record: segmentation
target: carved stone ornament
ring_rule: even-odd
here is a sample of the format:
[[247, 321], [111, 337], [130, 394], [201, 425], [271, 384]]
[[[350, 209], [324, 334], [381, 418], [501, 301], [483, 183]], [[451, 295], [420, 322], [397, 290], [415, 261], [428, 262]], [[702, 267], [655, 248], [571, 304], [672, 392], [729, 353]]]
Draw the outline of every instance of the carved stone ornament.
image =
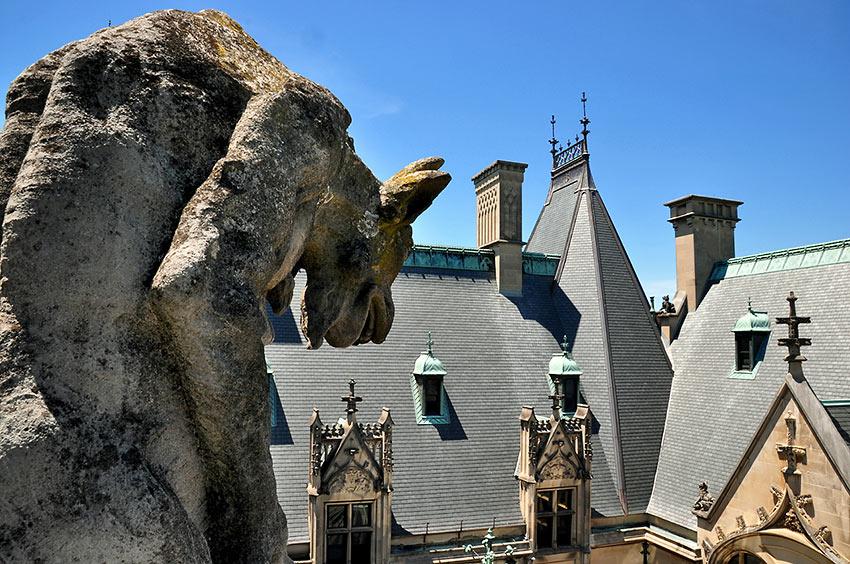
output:
[[693, 506], [693, 512], [700, 514], [706, 514], [711, 508], [716, 499], [708, 494], [708, 484], [704, 481], [699, 484], [699, 495]]
[[792, 510], [794, 509], [790, 509], [786, 512], [783, 524], [784, 527], [797, 532], [802, 533], [804, 532], [801, 524], [796, 513]]
[[350, 467], [343, 473], [336, 476], [329, 486], [329, 492], [334, 493], [363, 494], [374, 492], [374, 485], [371, 476], [363, 470], [355, 467]]
[[576, 476], [574, 470], [571, 465], [567, 465], [560, 461], [550, 461], [543, 469], [540, 474], [540, 477], [545, 480], [570, 479], [574, 479]]

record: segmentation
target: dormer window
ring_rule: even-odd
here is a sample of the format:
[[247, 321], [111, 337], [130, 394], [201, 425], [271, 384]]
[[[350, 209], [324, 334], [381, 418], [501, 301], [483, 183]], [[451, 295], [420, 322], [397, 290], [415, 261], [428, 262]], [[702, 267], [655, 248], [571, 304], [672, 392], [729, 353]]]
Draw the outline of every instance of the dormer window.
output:
[[572, 416], [576, 411], [579, 401], [579, 384], [582, 373], [577, 364], [569, 355], [568, 350], [569, 346], [564, 335], [560, 353], [554, 353], [549, 363], [550, 390], [554, 393], [558, 393], [556, 381], [560, 383], [562, 413], [566, 416]]
[[442, 383], [441, 379], [433, 378], [425, 378], [422, 383], [423, 391], [423, 412], [425, 416], [441, 416], [442, 392]]
[[767, 312], [753, 310], [750, 300], [747, 312], [737, 320], [732, 331], [735, 335], [735, 364], [733, 376], [742, 377], [753, 377], [764, 355], [764, 351], [770, 331], [770, 320]]
[[427, 344], [428, 349], [420, 354], [415, 363], [411, 378], [411, 387], [418, 424], [449, 424], [448, 404], [443, 382], [446, 372], [441, 362], [434, 356], [432, 348], [434, 343], [429, 332], [429, 338]]

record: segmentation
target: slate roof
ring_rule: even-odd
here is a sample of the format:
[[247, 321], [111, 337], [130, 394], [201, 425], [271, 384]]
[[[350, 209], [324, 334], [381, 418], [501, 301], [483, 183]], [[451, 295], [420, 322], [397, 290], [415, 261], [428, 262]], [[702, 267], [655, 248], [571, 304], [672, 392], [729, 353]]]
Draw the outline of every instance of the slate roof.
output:
[[[808, 360], [803, 366], [806, 377], [817, 397], [823, 401], [847, 399], [850, 388], [850, 356], [847, 352], [847, 340], [850, 321], [850, 262], [838, 259], [785, 262], [781, 268], [770, 268], [771, 261], [781, 256], [814, 256], [812, 249], [792, 249], [733, 259], [719, 264], [712, 276], [713, 282], [697, 310], [688, 313], [677, 340], [670, 346], [675, 372], [663, 442], [649, 512], [691, 529], [696, 529], [696, 519], [690, 511], [701, 481], [706, 480], [714, 494], [724, 486], [758, 427], [786, 374], [785, 349], [777, 346], [777, 339], [786, 335], [787, 327], [775, 324], [775, 317], [787, 315], [788, 304], [785, 298], [791, 290], [797, 295], [797, 314], [811, 317], [811, 323], [800, 327], [801, 336], [812, 338], [812, 345], [803, 351]], [[750, 296], [755, 309], [767, 311], [773, 323], [764, 358], [753, 379], [730, 379], [735, 360], [734, 336], [731, 332], [736, 320], [746, 309]], [[730, 265], [765, 265], [763, 269], [750, 269], [748, 273], [739, 267], [728, 278], [719, 266]], [[833, 415], [839, 423], [845, 420]]]
[[[833, 423], [841, 436], [850, 448], [850, 399], [835, 405], [826, 404], [825, 407]], [[850, 389], [846, 395], [850, 396]]]
[[[651, 319], [644, 294], [602, 200], [592, 183], [577, 183], [572, 222], [566, 238], [565, 250], [556, 280], [558, 287], [556, 303], [573, 346], [572, 353], [584, 372], [580, 387], [600, 426], [599, 440], [594, 444], [594, 477], [592, 502], [595, 513], [607, 516], [642, 513], [649, 502], [663, 430], [672, 376], [672, 371], [655, 326]], [[589, 171], [575, 176], [589, 179]]]
[[[392, 287], [397, 314], [388, 338], [382, 345], [367, 345], [341, 350], [326, 346], [316, 351], [306, 351], [299, 329], [298, 298], [284, 315], [271, 318], [277, 336], [266, 352], [278, 393], [271, 449], [277, 479], [278, 497], [289, 521], [291, 543], [307, 541], [308, 424], [313, 406], [319, 409], [323, 421], [328, 424], [344, 414], [339, 397], [347, 391], [346, 381], [353, 376], [358, 382], [357, 393], [364, 398], [357, 420], [375, 422], [383, 405], [392, 409], [394, 458], [393, 499], [394, 534], [452, 531], [479, 527], [522, 524], [517, 485], [513, 477], [519, 445], [519, 416], [521, 405], [534, 405], [544, 412], [548, 402], [548, 363], [565, 333], [582, 372], [581, 391], [596, 421], [593, 438], [593, 515], [623, 515], [625, 501], [630, 513], [641, 513], [649, 501], [672, 373], [642, 292], [621, 243], [592, 181], [585, 154], [579, 161], [554, 172], [549, 201], [542, 212], [524, 260], [523, 297], [506, 297], [497, 292], [491, 252], [472, 249], [417, 247]], [[452, 422], [446, 426], [417, 425], [409, 375], [430, 330], [434, 334], [434, 353], [448, 372], [444, 380]], [[298, 275], [295, 296], [300, 296], [304, 275]], [[565, 253], [561, 259], [538, 253]]]
[[562, 255], [564, 250], [575, 207], [577, 188], [595, 187], [589, 168], [589, 156], [584, 156], [553, 171], [551, 182], [548, 194], [537, 221], [533, 229], [526, 247], [526, 251]]
[[[338, 350], [326, 345], [315, 351], [306, 351], [299, 329], [298, 306], [272, 320], [277, 337], [265, 351], [279, 392], [278, 427], [273, 429], [271, 450], [278, 484], [278, 498], [288, 518], [291, 542], [307, 541], [308, 424], [312, 408], [319, 408], [324, 423], [334, 422], [345, 413], [338, 397], [345, 394], [349, 377], [357, 379], [357, 393], [364, 398], [357, 419], [362, 422], [376, 421], [383, 406], [390, 407], [393, 420], [394, 473], [393, 512], [395, 533], [423, 534], [427, 524], [431, 532], [458, 530], [462, 519], [464, 529], [488, 527], [495, 516], [497, 526], [522, 524], [514, 472], [519, 446], [519, 416], [522, 404], [546, 407], [548, 394], [547, 369], [551, 356], [564, 332], [550, 302], [551, 277], [525, 275], [523, 298], [507, 298], [496, 290], [493, 272], [406, 267], [392, 286], [397, 313], [387, 341]], [[447, 372], [444, 381], [452, 421], [447, 426], [417, 425], [409, 379], [415, 360], [424, 349], [428, 330], [433, 332], [435, 356], [441, 360]], [[299, 276], [296, 297], [304, 280]]]

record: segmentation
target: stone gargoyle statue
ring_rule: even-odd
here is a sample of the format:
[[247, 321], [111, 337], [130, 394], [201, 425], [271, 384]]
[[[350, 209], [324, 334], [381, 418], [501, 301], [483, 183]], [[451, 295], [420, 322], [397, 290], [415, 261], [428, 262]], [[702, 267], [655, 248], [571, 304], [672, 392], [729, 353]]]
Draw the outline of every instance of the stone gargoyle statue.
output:
[[0, 209], [4, 209], [0, 276], [0, 562], [286, 563], [286, 519], [277, 502], [269, 449], [268, 385], [262, 348], [271, 336], [265, 304], [280, 312], [291, 300], [294, 272], [305, 269], [308, 281], [302, 298], [303, 332], [311, 349], [326, 342], [337, 347], [385, 339], [394, 315], [390, 287], [412, 245], [411, 223], [450, 181], [438, 157], [416, 161], [382, 184], [360, 160], [347, 133], [350, 114], [328, 90], [290, 71], [262, 48], [227, 15], [211, 10], [193, 13], [170, 10], [149, 14], [63, 47], [26, 69], [10, 86], [0, 144]]

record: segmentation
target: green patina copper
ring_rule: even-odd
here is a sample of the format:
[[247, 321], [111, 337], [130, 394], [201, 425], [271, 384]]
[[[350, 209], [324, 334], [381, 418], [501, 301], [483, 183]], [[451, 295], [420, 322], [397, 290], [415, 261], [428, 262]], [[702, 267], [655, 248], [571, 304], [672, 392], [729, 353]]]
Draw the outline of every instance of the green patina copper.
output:
[[733, 258], [717, 262], [714, 267], [709, 282], [717, 282], [724, 279], [758, 274], [791, 270], [842, 263], [850, 263], [850, 238], [840, 240], [747, 256]]
[[580, 370], [578, 365], [574, 360], [570, 358], [568, 351], [569, 346], [565, 335], [563, 341], [560, 345], [562, 350], [560, 353], [554, 353], [552, 358], [549, 363], [549, 376], [578, 376], [582, 375], [582, 371]]
[[512, 557], [516, 549], [509, 544], [501, 555], [497, 555], [493, 548], [493, 542], [496, 538], [491, 527], [483, 539], [482, 543], [485, 553], [479, 555], [471, 544], [464, 545], [465, 553], [472, 554], [479, 559], [482, 564], [494, 564], [497, 557], [505, 558], [507, 562], [516, 562]]
[[433, 355], [432, 346], [434, 342], [431, 337], [431, 331], [428, 334], [429, 337], [427, 342], [428, 350], [422, 352], [415, 362], [414, 367], [413, 374], [418, 376], [429, 375], [443, 376], [447, 374], [442, 363]]
[[[447, 373], [442, 364], [433, 354], [432, 347], [434, 343], [431, 332], [428, 332], [427, 351], [423, 351], [415, 362], [413, 371], [410, 378], [411, 389], [417, 423], [421, 425], [442, 425], [451, 423], [449, 412], [447, 396], [442, 384], [442, 379]], [[425, 402], [423, 398], [423, 380], [429, 378], [438, 379], [440, 383], [440, 415], [425, 415]]]
[[752, 310], [751, 300], [748, 305], [748, 309], [746, 313], [737, 320], [732, 331], [736, 333], [741, 332], [770, 332], [770, 318], [766, 312]]
[[[466, 270], [484, 272], [494, 272], [494, 252], [490, 249], [485, 249], [420, 245], [414, 245], [410, 255], [403, 265], [407, 267], [428, 268], [436, 268], [454, 270]], [[560, 256], [540, 253], [523, 253], [523, 270], [525, 274], [552, 276], [556, 272]]]

